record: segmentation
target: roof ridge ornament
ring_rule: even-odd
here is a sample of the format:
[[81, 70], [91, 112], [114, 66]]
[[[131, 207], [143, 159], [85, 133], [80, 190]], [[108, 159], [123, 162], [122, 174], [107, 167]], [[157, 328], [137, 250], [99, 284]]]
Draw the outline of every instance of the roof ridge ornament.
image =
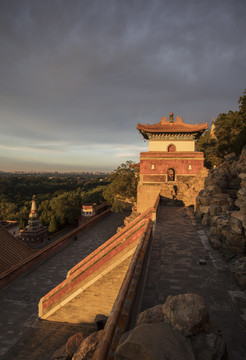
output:
[[165, 118], [161, 118], [161, 123], [163, 124], [167, 123], [167, 116], [163, 117]]

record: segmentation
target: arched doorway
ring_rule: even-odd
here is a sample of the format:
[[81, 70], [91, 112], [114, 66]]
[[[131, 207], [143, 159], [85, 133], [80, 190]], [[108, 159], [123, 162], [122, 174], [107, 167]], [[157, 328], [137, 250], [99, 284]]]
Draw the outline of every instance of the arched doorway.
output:
[[170, 144], [168, 147], [168, 152], [175, 152], [176, 150], [176, 148], [174, 144]]
[[175, 181], [175, 170], [173, 168], [169, 168], [167, 172], [167, 181]]

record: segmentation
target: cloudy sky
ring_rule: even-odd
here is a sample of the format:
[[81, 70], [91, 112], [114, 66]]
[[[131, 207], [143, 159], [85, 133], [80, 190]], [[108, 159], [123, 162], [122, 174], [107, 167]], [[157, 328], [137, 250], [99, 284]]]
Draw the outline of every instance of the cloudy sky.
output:
[[156, 123], [171, 112], [188, 123], [211, 122], [211, 117], [238, 108], [238, 100], [246, 87], [246, 0], [168, 0], [15, 0], [0, 0], [0, 170], [49, 170], [58, 171], [111, 170], [127, 160], [138, 161], [139, 152], [148, 150], [136, 128], [137, 123]]

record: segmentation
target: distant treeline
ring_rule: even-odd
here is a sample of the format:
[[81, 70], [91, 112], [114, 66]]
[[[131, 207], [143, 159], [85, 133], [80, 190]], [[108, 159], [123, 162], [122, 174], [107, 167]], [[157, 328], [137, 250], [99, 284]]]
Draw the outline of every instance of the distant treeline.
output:
[[51, 233], [58, 231], [68, 225], [76, 223], [79, 216], [82, 204], [94, 202], [100, 205], [104, 200], [103, 193], [109, 182], [105, 175], [85, 177], [78, 175], [64, 176], [26, 175], [12, 175], [0, 174], [0, 220], [15, 220], [19, 221], [20, 229], [22, 229], [27, 225], [30, 211], [32, 195], [36, 195], [36, 200], [41, 224], [48, 227]]

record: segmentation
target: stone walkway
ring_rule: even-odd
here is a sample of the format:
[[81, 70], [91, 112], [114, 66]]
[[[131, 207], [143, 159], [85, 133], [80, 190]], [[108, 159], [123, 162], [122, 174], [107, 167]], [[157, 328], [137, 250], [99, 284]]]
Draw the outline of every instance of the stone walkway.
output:
[[116, 233], [117, 227], [122, 225], [126, 213], [118, 214], [112, 213], [104, 218], [99, 222], [79, 235], [77, 240], [72, 243], [32, 271], [15, 281], [6, 289], [0, 293], [0, 307], [1, 311], [0, 320], [0, 359], [9, 360], [15, 359], [26, 360], [50, 359], [51, 354], [57, 344], [64, 344], [70, 335], [80, 330], [81, 327], [74, 325], [52, 323], [45, 321], [41, 321], [37, 320], [38, 310], [38, 302], [45, 294], [66, 278], [67, 271]]
[[[164, 302], [168, 295], [176, 295], [182, 293], [195, 293], [204, 297], [209, 309], [210, 315], [221, 329], [225, 340], [230, 360], [246, 360], [246, 318], [245, 314], [246, 306], [246, 293], [239, 290], [228, 266], [222, 260], [218, 252], [212, 249], [205, 233], [187, 214], [183, 207], [167, 206], [162, 205], [159, 209], [158, 218], [154, 239], [152, 243], [149, 268], [149, 272], [147, 276], [145, 289], [143, 293], [142, 311], [148, 308]], [[207, 265], [199, 265], [199, 259], [203, 259], [207, 261]]]

